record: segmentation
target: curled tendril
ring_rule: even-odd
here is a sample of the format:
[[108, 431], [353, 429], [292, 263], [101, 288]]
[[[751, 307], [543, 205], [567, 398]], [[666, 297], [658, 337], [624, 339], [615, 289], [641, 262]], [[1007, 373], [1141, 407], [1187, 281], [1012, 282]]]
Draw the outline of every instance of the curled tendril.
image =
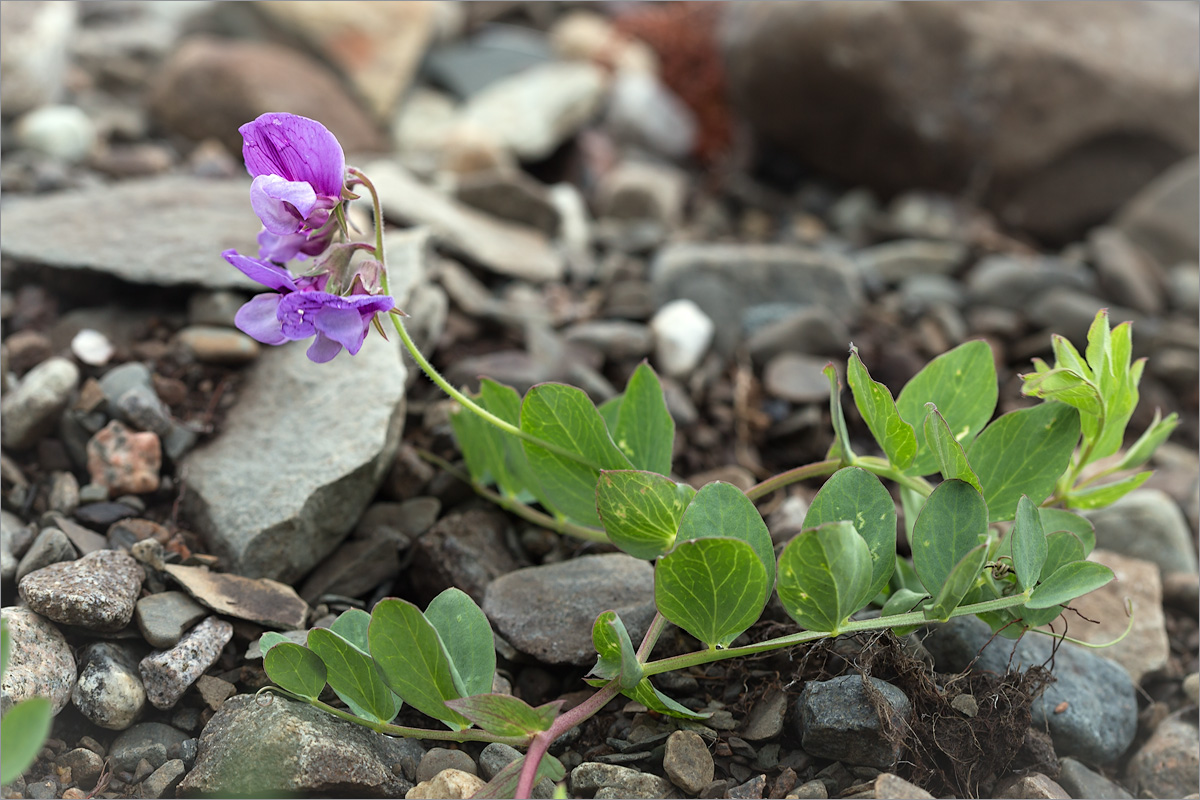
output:
[[255, 692], [255, 701], [258, 706], [263, 707], [267, 707], [272, 704], [276, 688], [272, 686], [267, 686], [261, 688]]

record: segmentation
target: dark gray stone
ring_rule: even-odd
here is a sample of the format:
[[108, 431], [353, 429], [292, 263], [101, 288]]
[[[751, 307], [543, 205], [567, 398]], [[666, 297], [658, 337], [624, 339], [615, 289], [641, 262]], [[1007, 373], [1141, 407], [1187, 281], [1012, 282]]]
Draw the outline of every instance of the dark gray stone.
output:
[[18, 582], [27, 575], [55, 563], [75, 561], [77, 553], [68, 536], [58, 528], [44, 528], [35, 539], [17, 566], [15, 577]]
[[24, 524], [17, 516], [5, 510], [0, 510], [0, 554], [2, 554], [2, 570], [0, 570], [0, 580], [6, 584], [15, 579], [19, 563], [19, 559], [26, 553], [32, 542], [34, 528]]
[[83, 648], [79, 655], [80, 670], [78, 679], [71, 693], [72, 701], [83, 715], [101, 727], [113, 730], [124, 730], [130, 727], [141, 714], [146, 702], [146, 693], [137, 669], [137, 659], [126, 647], [114, 642], [93, 642]]
[[455, 769], [474, 775], [478, 775], [478, 770], [474, 760], [465, 751], [439, 747], [435, 747], [426, 751], [419, 763], [417, 768], [416, 779], [418, 783], [431, 780], [439, 773], [446, 769]]
[[209, 614], [208, 609], [198, 603], [183, 592], [168, 591], [142, 597], [136, 604], [134, 618], [145, 639], [154, 647], [160, 649], [169, 649], [178, 643], [183, 633]]
[[[1074, 756], [1087, 763], [1100, 764], [1113, 762], [1122, 755], [1133, 739], [1137, 729], [1137, 702], [1134, 685], [1125, 669], [1115, 662], [1076, 645], [1063, 642], [1054, 655], [1052, 672], [1057, 679], [1032, 706], [1033, 724], [1037, 727], [1047, 726], [1059, 756]], [[962, 617], [934, 627], [924, 641], [935, 662], [938, 671], [954, 673], [964, 670], [982, 649], [974, 670], [1005, 674], [1011, 662], [1012, 669], [1027, 669], [1031, 666], [1049, 664], [1053, 642], [1047, 637], [1028, 634], [1017, 642], [1001, 637], [993, 639], [990, 627], [977, 617]], [[1067, 705], [1062, 713], [1054, 712], [1065, 700]]]
[[156, 769], [168, 761], [170, 748], [177, 746], [189, 738], [189, 734], [178, 730], [169, 725], [156, 722], [143, 722], [134, 725], [123, 732], [110, 745], [108, 758], [116, 769], [132, 772], [140, 760], [145, 759]]
[[501, 636], [518, 649], [548, 663], [592, 665], [596, 657], [591, 635], [592, 623], [601, 612], [611, 609], [619, 614], [633, 640], [639, 642], [654, 615], [653, 592], [653, 569], [648, 563], [624, 554], [606, 554], [581, 557], [560, 563], [515, 570], [493, 581], [487, 588], [483, 609]]
[[911, 702], [901, 690], [883, 680], [868, 678], [890, 707], [889, 720], [881, 720], [871, 702], [860, 675], [845, 675], [826, 681], [809, 681], [797, 701], [803, 749], [813, 756], [832, 759], [848, 764], [887, 768], [895, 763], [900, 754], [901, 746], [889, 740], [888, 733], [902, 726], [911, 713]]
[[165, 796], [172, 796], [173, 790], [186, 773], [186, 767], [182, 759], [170, 759], [143, 780], [141, 785], [142, 797], [156, 799]]
[[366, 797], [401, 797], [414, 785], [403, 776], [402, 764], [413, 755], [408, 739], [391, 738], [337, 718], [308, 705], [273, 695], [268, 703], [250, 695], [237, 695], [227, 700], [204, 728], [195, 765], [178, 788], [179, 796], [237, 796], [328, 795]]
[[1074, 798], [1089, 798], [1089, 800], [1131, 800], [1133, 796], [1120, 786], [1073, 758], [1063, 758], [1060, 763], [1060, 773], [1057, 782]]
[[1162, 721], [1126, 766], [1126, 781], [1138, 791], [1137, 797], [1181, 797], [1195, 793], [1197, 786], [1197, 775], [1200, 770], [1200, 738], [1198, 734], [1194, 708], [1183, 710]]
[[78, 784], [81, 788], [90, 789], [95, 786], [104, 766], [104, 760], [101, 756], [89, 749], [83, 747], [79, 747], [63, 753], [56, 758], [56, 763], [71, 770], [72, 781]]
[[972, 304], [1023, 310], [1034, 300], [1052, 289], [1061, 287], [1086, 292], [1096, 291], [1096, 282], [1093, 274], [1084, 268], [1047, 258], [1020, 258], [1004, 255], [992, 255], [981, 259], [971, 270], [966, 281], [969, 299]]
[[428, 601], [448, 587], [455, 586], [470, 595], [477, 603], [482, 602], [490, 583], [520, 566], [506, 545], [508, 522], [504, 514], [488, 509], [451, 514], [443, 518], [414, 543], [410, 572], [413, 589], [421, 599]]

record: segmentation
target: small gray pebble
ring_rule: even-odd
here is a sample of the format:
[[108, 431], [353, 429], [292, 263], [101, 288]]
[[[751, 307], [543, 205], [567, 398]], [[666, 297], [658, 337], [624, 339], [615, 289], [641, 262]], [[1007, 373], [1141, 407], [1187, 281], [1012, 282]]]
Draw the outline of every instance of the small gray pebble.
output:
[[430, 780], [445, 769], [456, 769], [477, 776], [478, 771], [474, 761], [465, 751], [436, 747], [426, 751], [417, 768], [417, 782], [421, 783]]

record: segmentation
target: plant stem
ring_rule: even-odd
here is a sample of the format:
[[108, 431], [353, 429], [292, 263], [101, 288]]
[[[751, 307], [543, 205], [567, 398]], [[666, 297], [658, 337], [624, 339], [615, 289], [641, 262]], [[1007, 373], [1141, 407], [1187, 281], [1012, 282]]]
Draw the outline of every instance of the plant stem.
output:
[[418, 448], [417, 453], [422, 458], [469, 485], [480, 496], [530, 522], [553, 531], [587, 541], [599, 543], [610, 543], [609, 537], [603, 530], [558, 519], [535, 509], [528, 505], [512, 497], [504, 495], [474, 481], [467, 475], [442, 458], [430, 452]]
[[645, 663], [657, 641], [667, 624], [667, 620], [661, 613], [657, 612], [646, 632], [636, 654], [638, 661]]
[[932, 493], [933, 487], [921, 477], [905, 474], [890, 464], [887, 460], [872, 456], [858, 456], [853, 459], [850, 466], [856, 466], [873, 473], [880, 477], [889, 478], [897, 483], [907, 487], [926, 498]]
[[746, 495], [752, 500], [757, 500], [777, 490], [797, 482], [834, 473], [842, 466], [842, 462], [839, 458], [813, 463], [792, 469], [776, 475], [759, 483], [747, 490]]
[[534, 735], [530, 744], [523, 764], [514, 796], [518, 798], [528, 798], [531, 792], [539, 763], [553, 741], [576, 725], [588, 719], [598, 712], [619, 693], [619, 681], [612, 680], [581, 704], [555, 718], [548, 729]]

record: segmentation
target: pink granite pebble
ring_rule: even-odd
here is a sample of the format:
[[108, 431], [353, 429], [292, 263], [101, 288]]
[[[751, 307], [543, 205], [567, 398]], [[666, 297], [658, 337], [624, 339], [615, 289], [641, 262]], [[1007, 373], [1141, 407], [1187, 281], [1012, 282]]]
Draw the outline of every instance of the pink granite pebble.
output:
[[223, 648], [231, 639], [234, 630], [230, 623], [215, 616], [209, 616], [189, 632], [170, 650], [154, 652], [140, 662], [139, 669], [147, 697], [156, 708], [165, 709], [173, 707], [191, 685], [198, 680], [219, 657]]
[[159, 473], [162, 461], [160, 440], [156, 434], [149, 432], [135, 432], [120, 422], [114, 420], [97, 432], [87, 444], [88, 470], [94, 483], [108, 487], [111, 495], [148, 493], [155, 491], [159, 485]]

